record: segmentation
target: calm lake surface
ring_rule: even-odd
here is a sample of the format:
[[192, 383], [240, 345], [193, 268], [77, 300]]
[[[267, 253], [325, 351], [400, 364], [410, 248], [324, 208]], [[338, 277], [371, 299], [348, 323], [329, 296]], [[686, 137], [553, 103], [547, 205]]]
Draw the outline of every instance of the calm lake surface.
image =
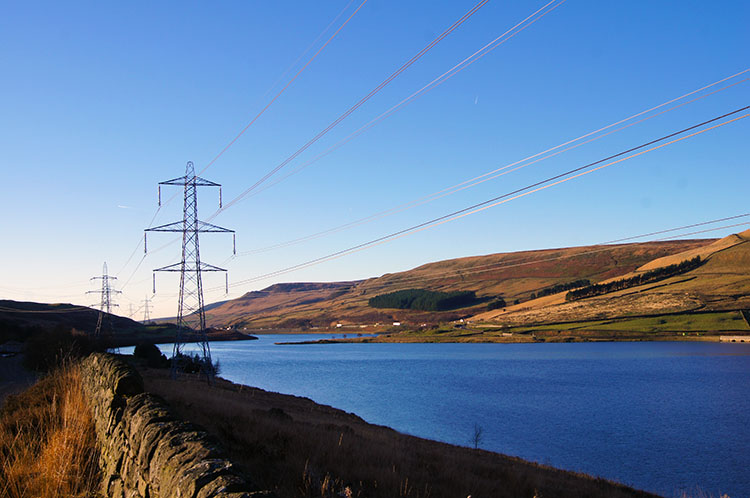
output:
[[[750, 344], [655, 342], [631, 343], [523, 344], [349, 344], [280, 346], [274, 342], [318, 339], [326, 336], [261, 335], [258, 341], [211, 343], [212, 355], [221, 362], [221, 376], [233, 381], [279, 392], [303, 396], [357, 414], [371, 423], [382, 424], [413, 435], [470, 447], [475, 424], [483, 428], [482, 448], [612, 479], [667, 496], [679, 496], [684, 490], [694, 495], [697, 488], [715, 495], [726, 492], [733, 498], [750, 498]], [[170, 356], [171, 345], [161, 345], [161, 349]]]

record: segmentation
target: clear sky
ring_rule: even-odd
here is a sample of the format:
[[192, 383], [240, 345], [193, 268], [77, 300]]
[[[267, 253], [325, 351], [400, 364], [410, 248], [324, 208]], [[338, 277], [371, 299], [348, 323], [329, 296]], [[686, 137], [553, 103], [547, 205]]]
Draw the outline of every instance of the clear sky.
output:
[[[156, 183], [183, 175], [188, 159], [202, 170], [254, 117], [359, 4], [362, 0], [178, 2], [30, 2], [0, 2], [0, 203], [2, 214], [0, 298], [90, 304], [103, 261], [118, 278], [120, 313], [126, 315], [151, 293], [151, 269], [179, 261], [180, 245], [170, 233], [149, 235], [149, 254], [143, 259], [143, 232], [156, 212]], [[627, 1], [569, 0], [489, 54], [315, 164], [220, 213], [212, 222], [236, 230], [239, 253], [253, 251], [348, 223], [429, 194], [526, 157], [750, 68], [750, 1]], [[590, 244], [748, 212], [750, 118], [737, 122], [523, 198], [361, 252], [275, 278], [234, 286], [225, 297], [220, 274], [205, 275], [207, 303], [284, 281], [352, 280], [408, 269], [430, 261], [488, 253]], [[222, 184], [225, 203], [237, 197], [343, 113], [475, 5], [476, 1], [368, 1], [265, 113], [201, 176]], [[737, 85], [576, 149], [419, 207], [309, 241], [231, 259], [231, 237], [211, 233], [201, 237], [201, 260], [228, 268], [231, 284], [326, 255], [468, 206], [750, 104], [749, 72], [710, 90]], [[281, 172], [279, 178], [319, 154], [542, 7], [546, 1], [491, 1]], [[159, 274], [152, 317], [176, 314], [177, 276]], [[153, 225], [182, 219], [180, 196], [160, 208]], [[218, 196], [212, 189], [201, 189], [199, 203], [202, 220], [216, 212]], [[704, 235], [718, 237], [742, 230], [743, 226]], [[321, 38], [317, 38], [344, 8], [344, 13]], [[162, 190], [165, 201], [178, 191], [173, 187]]]

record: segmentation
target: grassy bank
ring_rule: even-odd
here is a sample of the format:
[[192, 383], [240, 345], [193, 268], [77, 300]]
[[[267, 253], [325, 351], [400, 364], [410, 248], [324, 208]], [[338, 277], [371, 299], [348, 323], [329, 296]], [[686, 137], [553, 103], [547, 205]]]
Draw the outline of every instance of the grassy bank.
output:
[[319, 342], [361, 342], [422, 343], [449, 342], [484, 342], [507, 343], [608, 341], [718, 341], [721, 335], [750, 335], [750, 327], [743, 311], [734, 311], [681, 313], [596, 320], [541, 324], [532, 326], [508, 326], [483, 324], [448, 324], [437, 327], [387, 333], [372, 337], [341, 339], [327, 339]]
[[298, 397], [272, 393], [219, 380], [211, 390], [198, 380], [187, 378], [175, 381], [169, 379], [166, 371], [142, 369], [147, 390], [163, 395], [181, 416], [206, 428], [220, 439], [234, 461], [239, 462], [263, 488], [276, 490], [280, 497], [325, 497], [344, 496], [378, 498], [402, 497], [407, 498], [506, 497], [644, 497], [652, 495], [601, 479], [544, 466], [491, 452], [455, 446], [405, 435], [388, 428], [369, 424], [354, 415]]
[[96, 449], [93, 422], [82, 389], [80, 373], [77, 367], [69, 366], [51, 373], [24, 392], [7, 397], [0, 411], [0, 496], [14, 498], [86, 497], [96, 495], [98, 488], [98, 454]]

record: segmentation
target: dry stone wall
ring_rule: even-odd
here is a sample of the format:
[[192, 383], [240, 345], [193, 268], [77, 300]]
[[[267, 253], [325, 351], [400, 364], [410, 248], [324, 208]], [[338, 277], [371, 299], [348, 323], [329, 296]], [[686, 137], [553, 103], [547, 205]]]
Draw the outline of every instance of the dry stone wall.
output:
[[162, 498], [171, 497], [210, 498], [247, 498], [274, 497], [271, 493], [257, 490], [224, 455], [217, 442], [204, 431], [177, 418], [161, 398], [144, 392], [143, 382], [138, 372], [124, 362], [111, 355], [96, 353], [83, 361], [84, 387], [91, 407], [96, 429], [102, 475], [102, 494], [115, 498]]

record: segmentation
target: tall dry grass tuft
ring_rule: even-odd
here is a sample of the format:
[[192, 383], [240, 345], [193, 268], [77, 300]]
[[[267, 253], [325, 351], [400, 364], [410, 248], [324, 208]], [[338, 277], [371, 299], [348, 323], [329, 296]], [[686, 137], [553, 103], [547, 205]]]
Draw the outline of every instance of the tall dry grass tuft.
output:
[[98, 474], [98, 454], [95, 442], [95, 433], [90, 411], [83, 394], [81, 374], [79, 366], [69, 365], [51, 373], [23, 393], [8, 398], [0, 411], [0, 496], [11, 498], [83, 497], [95, 496], [99, 487]]

